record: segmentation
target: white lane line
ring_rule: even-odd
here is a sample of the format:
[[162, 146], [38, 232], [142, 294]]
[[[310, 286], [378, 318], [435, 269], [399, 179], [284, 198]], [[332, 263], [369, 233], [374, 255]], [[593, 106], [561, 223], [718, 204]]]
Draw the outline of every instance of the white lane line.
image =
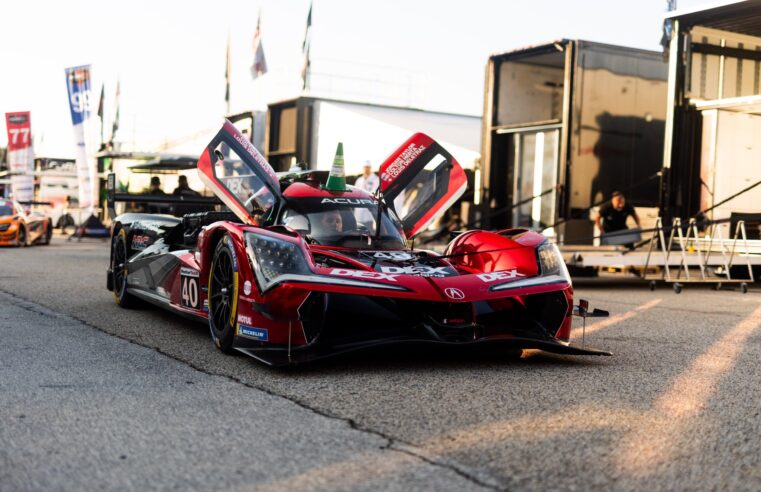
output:
[[668, 389], [655, 400], [649, 414], [649, 425], [635, 428], [622, 438], [618, 449], [613, 455], [619, 467], [636, 476], [649, 475], [657, 472], [659, 468], [672, 462], [682, 449], [683, 436], [688, 433], [701, 432], [698, 427], [699, 417], [705, 413], [710, 400], [718, 390], [722, 379], [734, 368], [748, 340], [761, 326], [761, 307], [759, 307], [716, 341], [694, 360], [692, 364], [676, 377]]

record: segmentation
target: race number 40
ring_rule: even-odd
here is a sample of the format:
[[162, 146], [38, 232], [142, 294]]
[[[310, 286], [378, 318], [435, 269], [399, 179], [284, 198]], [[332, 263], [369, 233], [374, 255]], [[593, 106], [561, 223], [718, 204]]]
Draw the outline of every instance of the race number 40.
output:
[[199, 276], [198, 271], [190, 269], [183, 268], [181, 272], [181, 303], [183, 307], [194, 309], [200, 309], [199, 286]]

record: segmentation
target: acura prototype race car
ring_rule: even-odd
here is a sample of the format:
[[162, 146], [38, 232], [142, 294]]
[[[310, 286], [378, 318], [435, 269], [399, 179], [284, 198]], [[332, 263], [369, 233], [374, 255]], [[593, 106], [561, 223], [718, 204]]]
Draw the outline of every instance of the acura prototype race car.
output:
[[[52, 222], [45, 214], [23, 207], [27, 202], [22, 203], [12, 200], [0, 200], [0, 246], [25, 246], [33, 244], [48, 245], [51, 241], [53, 230]], [[29, 202], [29, 204], [37, 204], [37, 202]]]
[[[313, 170], [276, 174], [260, 153], [227, 121], [199, 158], [197, 169], [201, 178], [229, 210], [187, 214], [180, 218], [155, 214], [130, 213], [117, 216], [112, 223], [111, 258], [106, 283], [120, 306], [129, 307], [140, 299], [208, 324], [214, 344], [224, 353], [241, 352], [272, 365], [288, 365], [365, 347], [404, 342], [463, 345], [499, 342], [518, 349], [534, 348], [564, 354], [611, 355], [602, 351], [569, 345], [573, 308], [572, 285], [559, 251], [541, 235], [521, 228], [496, 232], [473, 230], [456, 236], [442, 255], [410, 248], [409, 240], [435, 220], [466, 190], [466, 177], [462, 168], [446, 150], [423, 133], [414, 134], [380, 166], [380, 189], [373, 195], [344, 183], [342, 155], [330, 172]], [[113, 209], [113, 178], [109, 176], [109, 207]]]

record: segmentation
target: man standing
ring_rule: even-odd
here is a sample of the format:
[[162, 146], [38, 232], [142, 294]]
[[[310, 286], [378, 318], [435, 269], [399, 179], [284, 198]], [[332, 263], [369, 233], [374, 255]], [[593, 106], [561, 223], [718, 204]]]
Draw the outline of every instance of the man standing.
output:
[[626, 221], [629, 216], [632, 216], [637, 226], [641, 227], [640, 220], [633, 206], [627, 202], [623, 194], [618, 191], [614, 191], [611, 196], [611, 200], [600, 207], [599, 212], [595, 220], [597, 226], [604, 234], [627, 229]]
[[[371, 194], [375, 193], [379, 187], [380, 182], [378, 176], [372, 172], [372, 167], [369, 161], [365, 161], [363, 164], [363, 174], [356, 179], [354, 186]], [[364, 208], [358, 208], [355, 213], [355, 216], [358, 223], [364, 226], [369, 230], [372, 226], [375, 219], [370, 211]]]
[[[147, 194], [154, 196], [165, 196], [166, 194], [161, 187], [161, 182], [159, 176], [153, 176], [150, 181], [150, 188]], [[153, 203], [148, 205], [147, 209], [147, 213], [167, 213], [168, 209], [167, 205], [159, 203]]]
[[365, 161], [363, 165], [363, 174], [355, 180], [354, 186], [372, 194], [376, 192], [379, 186], [379, 179], [377, 175], [372, 172], [372, 167], [369, 161]]
[[[186, 175], [180, 175], [178, 179], [178, 185], [173, 192], [173, 195], [180, 196], [193, 197], [200, 196], [200, 193], [190, 188], [188, 182]], [[180, 217], [187, 214], [199, 211], [198, 205], [190, 205], [178, 204], [174, 206], [174, 215]]]
[[180, 175], [178, 179], [178, 184], [177, 188], [173, 191], [173, 195], [182, 195], [199, 196], [200, 194], [194, 190], [192, 190], [189, 186], [187, 178], [185, 175]]

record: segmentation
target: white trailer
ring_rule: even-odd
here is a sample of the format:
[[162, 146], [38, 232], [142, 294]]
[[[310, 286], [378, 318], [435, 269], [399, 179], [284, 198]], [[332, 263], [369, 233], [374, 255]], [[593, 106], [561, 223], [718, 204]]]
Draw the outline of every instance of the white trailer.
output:
[[480, 151], [481, 117], [476, 116], [428, 111], [412, 108], [380, 105], [311, 97], [302, 97], [269, 105], [265, 135], [265, 155], [276, 171], [286, 171], [294, 164], [304, 162], [312, 169], [330, 169], [338, 142], [343, 142], [346, 171], [347, 175], [361, 174], [363, 163], [368, 161], [376, 168], [392, 150], [416, 132], [423, 132], [435, 139], [451, 153], [465, 169], [472, 169]]
[[732, 218], [732, 227], [740, 220], [745, 220], [749, 238], [761, 238], [761, 123], [761, 0], [737, 0], [700, 8], [672, 12], [665, 18], [669, 55], [669, 83], [661, 206], [662, 216], [668, 220], [672, 217], [693, 217], [700, 213], [713, 220]]

